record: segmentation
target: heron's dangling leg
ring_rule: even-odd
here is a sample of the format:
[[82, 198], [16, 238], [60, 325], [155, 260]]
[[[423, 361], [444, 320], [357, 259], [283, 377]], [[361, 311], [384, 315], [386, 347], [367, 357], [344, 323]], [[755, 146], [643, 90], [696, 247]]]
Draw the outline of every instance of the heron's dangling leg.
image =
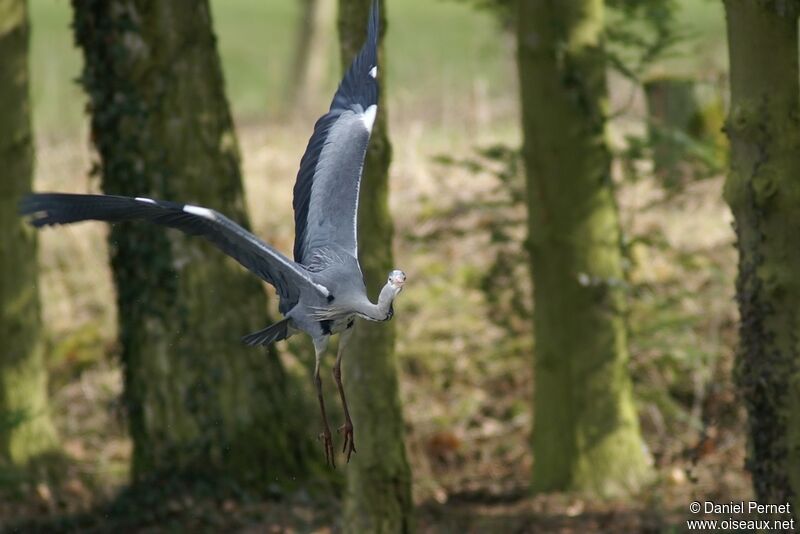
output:
[[347, 462], [349, 463], [352, 452], [357, 452], [354, 445], [353, 431], [353, 427], [349, 412], [341, 379], [341, 362], [345, 348], [352, 334], [353, 329], [352, 327], [343, 331], [340, 335], [337, 357], [333, 369], [333, 375], [339, 391], [343, 407], [345, 422], [338, 430], [344, 434], [344, 438], [343, 453], [346, 453]]
[[316, 359], [315, 366], [314, 379], [317, 391], [323, 424], [323, 431], [319, 438], [323, 441], [325, 451], [326, 461], [331, 467], [335, 468], [335, 461], [333, 448], [332, 437], [326, 413], [322, 390], [322, 383], [320, 375], [320, 364], [327, 346], [328, 337], [326, 337], [314, 340], [315, 355]]

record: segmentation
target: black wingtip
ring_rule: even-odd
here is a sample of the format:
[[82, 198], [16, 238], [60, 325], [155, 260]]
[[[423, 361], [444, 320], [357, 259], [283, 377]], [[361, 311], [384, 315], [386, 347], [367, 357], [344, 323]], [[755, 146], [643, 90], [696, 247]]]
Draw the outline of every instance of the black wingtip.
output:
[[44, 194], [30, 193], [23, 196], [18, 203], [17, 207], [19, 215], [26, 218], [31, 225], [38, 228], [50, 224], [48, 209], [50, 194]]
[[48, 193], [30, 193], [23, 196], [18, 203], [18, 213], [27, 219], [30, 224], [38, 228], [46, 226], [70, 223], [85, 219], [90, 217], [81, 217], [77, 208], [81, 207], [83, 200], [94, 196], [75, 194], [46, 192]]
[[368, 23], [367, 38], [364, 44], [364, 48], [370, 50], [366, 53], [370, 56], [371, 63], [377, 66], [377, 53], [380, 30], [380, 0], [373, 0]]
[[377, 66], [377, 53], [380, 29], [380, 0], [373, 0], [370, 10], [369, 17], [367, 24], [367, 35], [359, 54], [361, 61], [355, 60], [357, 63], [361, 63], [362, 68], [366, 68], [368, 72], [373, 66]]
[[17, 205], [18, 215], [23, 216], [27, 216], [33, 212], [32, 205], [33, 201], [30, 194], [25, 194], [19, 201]]
[[380, 26], [380, 0], [373, 0], [370, 13], [370, 18], [368, 26], [368, 39], [369, 43], [377, 48], [378, 37]]
[[366, 39], [347, 70], [331, 103], [330, 110], [339, 109], [343, 110], [352, 109], [357, 105], [361, 106], [360, 112], [377, 103], [378, 99], [378, 45], [380, 29], [380, 0], [373, 0], [367, 26], [367, 34]]
[[24, 216], [31, 215], [46, 208], [51, 195], [46, 193], [29, 193], [22, 196], [18, 203], [18, 214]]

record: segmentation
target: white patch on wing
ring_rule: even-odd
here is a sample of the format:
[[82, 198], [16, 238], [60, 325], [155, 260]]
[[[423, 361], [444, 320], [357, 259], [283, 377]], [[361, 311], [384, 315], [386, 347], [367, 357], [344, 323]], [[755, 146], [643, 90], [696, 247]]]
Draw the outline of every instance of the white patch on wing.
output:
[[137, 201], [144, 202], [152, 204], [158, 204], [153, 199], [142, 197], [136, 197], [135, 200]]
[[215, 220], [215, 216], [212, 210], [205, 208], [197, 206], [190, 205], [186, 205], [183, 209], [184, 212], [199, 216], [211, 220]]
[[367, 130], [367, 131], [371, 133], [376, 117], [377, 110], [377, 106], [374, 104], [368, 107], [360, 117]]
[[314, 283], [314, 284], [320, 291], [325, 297], [328, 297], [330, 294], [329, 290], [324, 286], [320, 284]]
[[374, 78], [377, 78], [377, 70], [378, 72], [377, 66], [373, 66], [371, 70], [369, 71], [369, 75]]

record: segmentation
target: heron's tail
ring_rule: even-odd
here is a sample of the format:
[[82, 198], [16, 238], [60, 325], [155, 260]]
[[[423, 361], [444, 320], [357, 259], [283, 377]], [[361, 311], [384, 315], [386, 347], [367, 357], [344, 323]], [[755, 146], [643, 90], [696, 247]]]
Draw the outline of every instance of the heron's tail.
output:
[[280, 341], [289, 337], [289, 326], [290, 318], [284, 318], [282, 320], [256, 332], [247, 335], [242, 338], [242, 341], [249, 346], [266, 346], [274, 342]]

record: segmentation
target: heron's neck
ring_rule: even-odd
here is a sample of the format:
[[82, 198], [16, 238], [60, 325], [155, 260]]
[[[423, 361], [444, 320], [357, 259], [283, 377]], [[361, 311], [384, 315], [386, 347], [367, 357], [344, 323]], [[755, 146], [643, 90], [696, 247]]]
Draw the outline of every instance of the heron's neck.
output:
[[390, 319], [393, 314], [392, 304], [397, 292], [387, 283], [380, 292], [377, 304], [374, 304], [365, 299], [365, 301], [358, 311], [361, 316], [369, 320], [376, 321], [384, 321]]

